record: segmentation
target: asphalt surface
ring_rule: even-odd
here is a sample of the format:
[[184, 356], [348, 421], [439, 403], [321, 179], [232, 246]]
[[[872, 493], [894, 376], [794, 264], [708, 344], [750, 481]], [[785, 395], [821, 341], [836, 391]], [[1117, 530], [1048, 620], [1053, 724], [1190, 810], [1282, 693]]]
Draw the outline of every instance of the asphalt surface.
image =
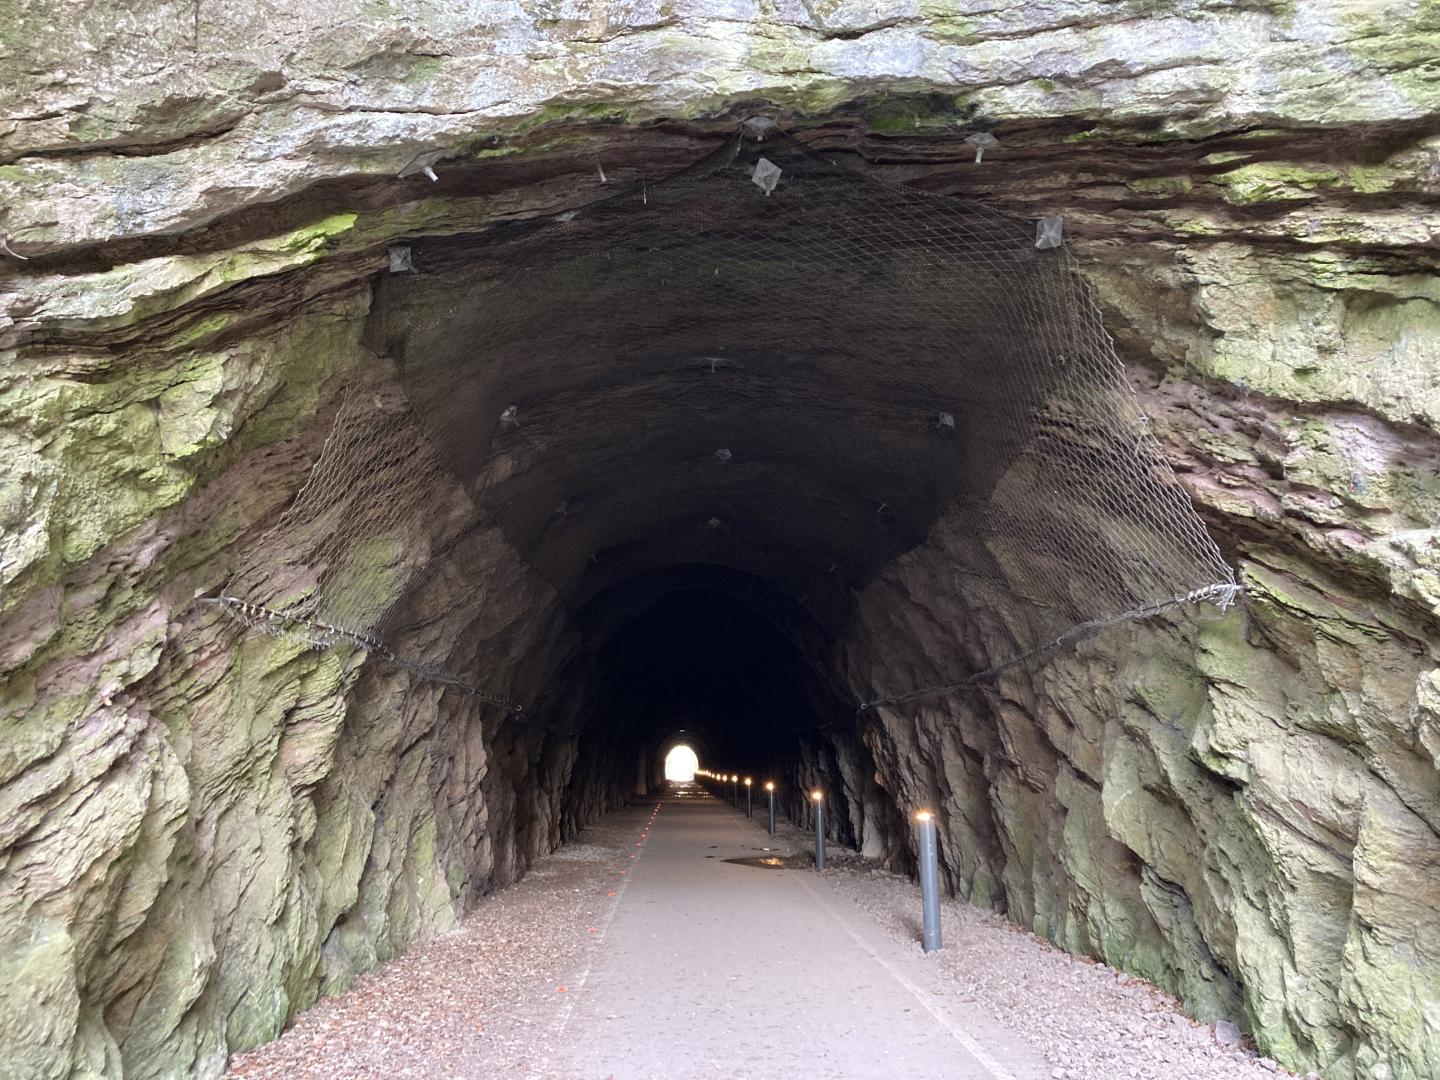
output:
[[[901, 1078], [963, 1080], [1049, 1080], [1052, 1074], [1037, 1049], [984, 1014], [955, 1001], [942, 974], [918, 946], [884, 934], [867, 915], [837, 893], [802, 853], [781, 851], [765, 833], [761, 814], [748, 820], [720, 799], [697, 796], [692, 792], [664, 798], [637, 839], [634, 855], [588, 967], [568, 989], [567, 1012], [539, 1073], [587, 1080], [710, 1077]], [[789, 865], [771, 869], [770, 858]]]

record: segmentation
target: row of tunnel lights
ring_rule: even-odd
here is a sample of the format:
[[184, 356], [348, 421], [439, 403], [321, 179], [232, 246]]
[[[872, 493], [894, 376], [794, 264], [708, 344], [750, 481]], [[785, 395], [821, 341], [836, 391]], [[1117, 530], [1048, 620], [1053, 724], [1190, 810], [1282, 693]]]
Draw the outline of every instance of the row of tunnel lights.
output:
[[[720, 782], [741, 783], [748, 789], [753, 785], [753, 778], [747, 776], [742, 780], [738, 774], [717, 773], [702, 769], [696, 769], [695, 775]], [[915, 813], [915, 821], [922, 823], [929, 822], [932, 818], [932, 814], [924, 809]], [[811, 792], [811, 799], [818, 803], [823, 801], [824, 795], [821, 790], [817, 789]], [[764, 786], [767, 792], [774, 792], [775, 788], [774, 782], [767, 781]]]
[[[722, 782], [735, 783], [742, 783], [747, 789], [753, 785], [753, 778], [747, 777], [742, 780], [737, 774], [715, 773], [707, 770], [697, 769], [694, 775]], [[816, 789], [811, 796], [817, 802], [823, 800], [823, 793]], [[764, 786], [767, 792], [773, 792], [775, 788], [775, 783], [767, 781]]]
[[[922, 898], [922, 949], [928, 953], [942, 948], [937, 824], [929, 811], [922, 810], [915, 813], [915, 820], [919, 828], [919, 870]], [[816, 788], [810, 795], [815, 805], [815, 853], [817, 870], [824, 870], [826, 866], [824, 814], [824, 792]], [[738, 773], [725, 774], [697, 768], [694, 776], [734, 785], [736, 794], [742, 781]], [[764, 786], [770, 797], [770, 812], [769, 831], [775, 833], [774, 802], [775, 783], [768, 780]], [[750, 814], [750, 793], [753, 783], [752, 776], [742, 779], [746, 792], [746, 816]]]

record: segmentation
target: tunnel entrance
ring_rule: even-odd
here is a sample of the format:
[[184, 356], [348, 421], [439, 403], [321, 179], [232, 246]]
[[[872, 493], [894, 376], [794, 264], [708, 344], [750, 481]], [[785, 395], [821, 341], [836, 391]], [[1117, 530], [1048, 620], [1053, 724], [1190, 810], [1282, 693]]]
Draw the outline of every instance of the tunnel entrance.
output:
[[699, 760], [694, 750], [687, 745], [683, 744], [674, 748], [666, 755], [664, 763], [664, 776], [667, 781], [682, 783], [689, 783], [693, 781], [699, 766]]
[[[86, 18], [5, 38], [18, 79], [0, 138], [0, 400], [0, 833], [0, 1075], [218, 1076], [226, 1054], [270, 1039], [317, 1001], [475, 914], [524, 911], [522, 877], [595, 906], [542, 944], [543, 906], [489, 936], [537, 951], [494, 970], [535, 974], [537, 986], [471, 981], [467, 964], [417, 963], [393, 1000], [436, 1039], [457, 1031], [435, 1007], [584, 998], [549, 960], [597, 936], [616, 946], [615, 986], [661, 990], [624, 963], [654, 949], [648, 916], [674, 899], [629, 888], [634, 947], [605, 933], [608, 904], [663, 856], [760, 891], [817, 879], [725, 865], [738, 826], [765, 828], [719, 792], [663, 798], [667, 758], [683, 742], [710, 772], [776, 784], [777, 835], [809, 850], [819, 790], [838, 871], [913, 868], [917, 809], [933, 813], [943, 888], [1064, 950], [1154, 981], [1298, 1073], [1423, 1075], [1440, 1056], [1437, 752], [1440, 741], [1440, 416], [1437, 116], [1427, 25], [1343, 4], [1329, 21], [1295, 5], [984, 5], [960, 19], [944, 5], [606, 5], [360, 5], [343, 19], [297, 4], [279, 32], [270, 5], [200, 5], [137, 36], [127, 5], [86, 5]], [[1196, 1072], [1170, 1058], [1193, 1034], [1137, 1015], [1133, 1041], [1089, 1071]], [[833, 996], [834, 920], [799, 918], [777, 944], [822, 967]], [[1229, 602], [1236, 587], [1183, 489], [1251, 592], [1244, 613], [1214, 621], [1169, 608]], [[737, 951], [720, 923], [706, 931], [715, 987], [777, 942]], [[1080, 1037], [1109, 1006], [1081, 993], [1079, 1017], [1020, 1002], [1059, 1038]], [[768, 1008], [811, 976], [795, 968], [730, 998]], [[723, 834], [703, 843], [647, 825], [658, 804], [668, 829], [693, 809]], [[550, 1027], [495, 1034], [471, 1014], [465, 1032], [528, 1054]], [[376, 1058], [376, 1074], [516, 1071]], [[712, 894], [749, 930], [774, 908]], [[643, 1045], [656, 1018], [627, 1005]], [[400, 1031], [362, 1026], [398, 1053]]]

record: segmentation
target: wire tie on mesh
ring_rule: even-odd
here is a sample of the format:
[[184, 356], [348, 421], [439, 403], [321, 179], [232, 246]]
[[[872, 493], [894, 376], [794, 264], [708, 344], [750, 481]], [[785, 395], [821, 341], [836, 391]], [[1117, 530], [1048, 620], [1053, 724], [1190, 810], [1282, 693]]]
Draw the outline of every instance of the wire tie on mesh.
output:
[[757, 115], [748, 118], [742, 122], [742, 128], [754, 134], [757, 142], [763, 142], [766, 132], [774, 129], [778, 126], [773, 118], [761, 115]]
[[388, 269], [390, 273], [397, 273], [414, 271], [412, 247], [403, 245], [389, 247], [387, 252], [388, 262]]

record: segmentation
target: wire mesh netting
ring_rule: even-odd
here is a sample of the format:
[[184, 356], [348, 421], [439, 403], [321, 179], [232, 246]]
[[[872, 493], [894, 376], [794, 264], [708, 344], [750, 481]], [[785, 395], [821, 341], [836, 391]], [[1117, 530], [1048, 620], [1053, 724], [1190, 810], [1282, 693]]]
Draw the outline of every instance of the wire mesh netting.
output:
[[262, 630], [298, 635], [319, 648], [344, 640], [391, 658], [386, 617], [424, 575], [437, 550], [433, 520], [453, 518], [456, 500], [502, 528], [512, 547], [560, 589], [586, 571], [599, 550], [649, 544], [660, 531], [673, 539], [668, 558], [705, 557], [733, 526], [793, 579], [858, 586], [948, 514], [971, 534], [961, 574], [1009, 590], [1027, 609], [1008, 656], [962, 679], [878, 699], [892, 701], [953, 689], [1107, 622], [1142, 617], [1188, 601], [1232, 602], [1236, 581], [1162, 456], [1087, 289], [1060, 241], [1060, 220], [1023, 221], [970, 202], [880, 182], [811, 153], [776, 132], [749, 131], [685, 172], [567, 213], [493, 228], [477, 235], [417, 241], [379, 282], [368, 343], [396, 366], [391, 384], [348, 399], [309, 481], [265, 545], [264, 566], [246, 566], [226, 593], [234, 612]]
[[303, 487], [274, 527], [249, 552], [217, 602], [236, 620], [261, 633], [298, 641], [318, 650], [346, 642], [429, 680], [458, 689], [504, 708], [520, 711], [518, 704], [472, 685], [444, 667], [404, 657], [386, 644], [387, 631], [393, 630], [400, 597], [419, 588], [444, 554], [464, 541], [467, 530], [438, 528], [436, 523], [465, 520], [454, 503], [465, 499], [440, 465], [430, 441], [399, 388], [392, 384], [350, 393], [340, 404], [329, 436]]

